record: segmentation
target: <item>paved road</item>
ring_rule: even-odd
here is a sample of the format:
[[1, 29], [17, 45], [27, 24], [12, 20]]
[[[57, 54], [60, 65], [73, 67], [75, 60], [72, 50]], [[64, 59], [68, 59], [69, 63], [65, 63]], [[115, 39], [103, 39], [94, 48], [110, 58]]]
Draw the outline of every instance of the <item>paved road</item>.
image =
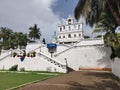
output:
[[70, 73], [55, 77], [56, 78], [52, 78], [44, 81], [39, 82], [34, 84], [28, 85], [19, 89], [20, 90], [120, 90], [120, 80], [116, 79], [116, 77], [115, 77], [109, 72], [102, 72], [80, 71], [76, 72], [78, 71], [72, 71], [74, 72], [70, 72]]

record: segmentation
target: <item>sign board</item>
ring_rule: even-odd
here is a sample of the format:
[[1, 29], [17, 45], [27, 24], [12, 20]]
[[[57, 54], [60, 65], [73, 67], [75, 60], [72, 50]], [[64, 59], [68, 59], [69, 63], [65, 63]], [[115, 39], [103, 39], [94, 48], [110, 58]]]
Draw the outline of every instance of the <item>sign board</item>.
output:
[[51, 54], [51, 58], [52, 56], [52, 55], [55, 51], [56, 53], [57, 45], [54, 43], [49, 43], [51, 44], [47, 44], [48, 52], [52, 53]]
[[52, 43], [48, 44], [47, 45], [48, 50], [50, 48], [56, 48], [58, 46], [56, 44]]

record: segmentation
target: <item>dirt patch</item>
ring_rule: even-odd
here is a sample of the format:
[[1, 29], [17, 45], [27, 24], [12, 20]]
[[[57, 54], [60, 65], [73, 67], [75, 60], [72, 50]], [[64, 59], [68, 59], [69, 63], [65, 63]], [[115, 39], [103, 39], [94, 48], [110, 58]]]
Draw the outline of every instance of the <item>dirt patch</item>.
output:
[[71, 72], [67, 74], [63, 75], [53, 78], [43, 81], [39, 82], [34, 84], [28, 85], [24, 87], [19, 88], [19, 90], [120, 90], [120, 80], [116, 79], [116, 77], [112, 74], [109, 72], [95, 72], [91, 71], [93, 72], [85, 71], [73, 71], [75, 72]]

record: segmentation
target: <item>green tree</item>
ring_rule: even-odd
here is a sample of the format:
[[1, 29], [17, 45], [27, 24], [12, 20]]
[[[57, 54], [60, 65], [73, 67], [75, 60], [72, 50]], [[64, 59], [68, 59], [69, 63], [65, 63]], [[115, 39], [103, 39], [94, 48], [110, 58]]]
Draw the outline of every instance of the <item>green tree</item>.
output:
[[105, 43], [108, 43], [112, 48], [113, 54], [112, 52], [111, 58], [115, 58], [113, 57], [116, 56], [120, 57], [120, 43], [119, 38], [117, 34], [116, 32], [115, 34], [115, 30], [116, 26], [115, 21], [111, 16], [111, 15], [108, 16], [104, 13], [103, 13], [100, 18], [98, 24], [97, 22], [96, 27], [93, 32], [93, 33], [97, 33], [104, 32], [105, 33], [104, 38]]
[[11, 44], [11, 40], [13, 33], [14, 32], [10, 29], [5, 27], [1, 27], [0, 30], [0, 37], [2, 40], [1, 44], [2, 42], [2, 47], [5, 49], [9, 49]]
[[90, 36], [84, 36], [85, 39], [90, 38]]
[[46, 41], [44, 37], [42, 41], [44, 45], [45, 43], [46, 45]]
[[17, 48], [18, 44], [20, 46], [26, 46], [28, 41], [27, 34], [23, 34], [22, 32], [15, 32], [13, 36], [14, 47], [15, 45]]
[[2, 38], [3, 42], [7, 40], [8, 38], [12, 36], [13, 32], [11, 29], [5, 27], [1, 27], [0, 30], [0, 38]]
[[0, 30], [0, 40], [1, 38], [0, 47], [1, 49], [2, 47], [6, 50], [7, 49], [13, 48], [13, 49], [19, 45], [22, 46], [26, 46], [28, 41], [27, 34], [23, 34], [22, 32], [14, 32], [10, 29], [5, 27], [1, 27]]
[[80, 16], [83, 16], [85, 19], [87, 24], [91, 25], [89, 26], [94, 26], [92, 25], [96, 24], [96, 28], [95, 28], [94, 32], [105, 32], [105, 36], [104, 36], [106, 40], [105, 41], [109, 42], [110, 46], [111, 45], [113, 53], [115, 54], [113, 55], [120, 57], [120, 43], [118, 39], [117, 34], [115, 32], [116, 27], [120, 25], [120, 1], [118, 0], [79, 0], [79, 1], [75, 9], [75, 18], [78, 20]]
[[37, 24], [34, 24], [34, 26], [29, 28], [30, 32], [29, 33], [29, 37], [35, 41], [36, 39], [40, 39], [41, 35], [40, 30], [37, 26]]
[[[81, 17], [79, 16], [83, 16], [85, 18], [86, 22], [87, 23], [91, 26], [93, 26], [93, 24], [98, 22], [100, 17], [101, 17], [101, 15], [104, 11], [107, 15], [107, 16], [111, 15], [115, 21], [116, 25], [120, 25], [120, 1], [118, 0], [79, 0], [79, 1], [75, 9], [75, 17], [77, 20]], [[108, 13], [109, 12], [111, 13]]]

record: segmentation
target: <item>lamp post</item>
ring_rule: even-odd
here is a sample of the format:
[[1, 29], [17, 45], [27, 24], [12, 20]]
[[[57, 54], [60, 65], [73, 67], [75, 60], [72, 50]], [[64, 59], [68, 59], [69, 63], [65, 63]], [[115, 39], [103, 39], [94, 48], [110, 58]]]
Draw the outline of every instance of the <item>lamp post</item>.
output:
[[70, 72], [68, 71], [68, 67], [67, 58], [64, 58], [66, 65], [66, 73]]

